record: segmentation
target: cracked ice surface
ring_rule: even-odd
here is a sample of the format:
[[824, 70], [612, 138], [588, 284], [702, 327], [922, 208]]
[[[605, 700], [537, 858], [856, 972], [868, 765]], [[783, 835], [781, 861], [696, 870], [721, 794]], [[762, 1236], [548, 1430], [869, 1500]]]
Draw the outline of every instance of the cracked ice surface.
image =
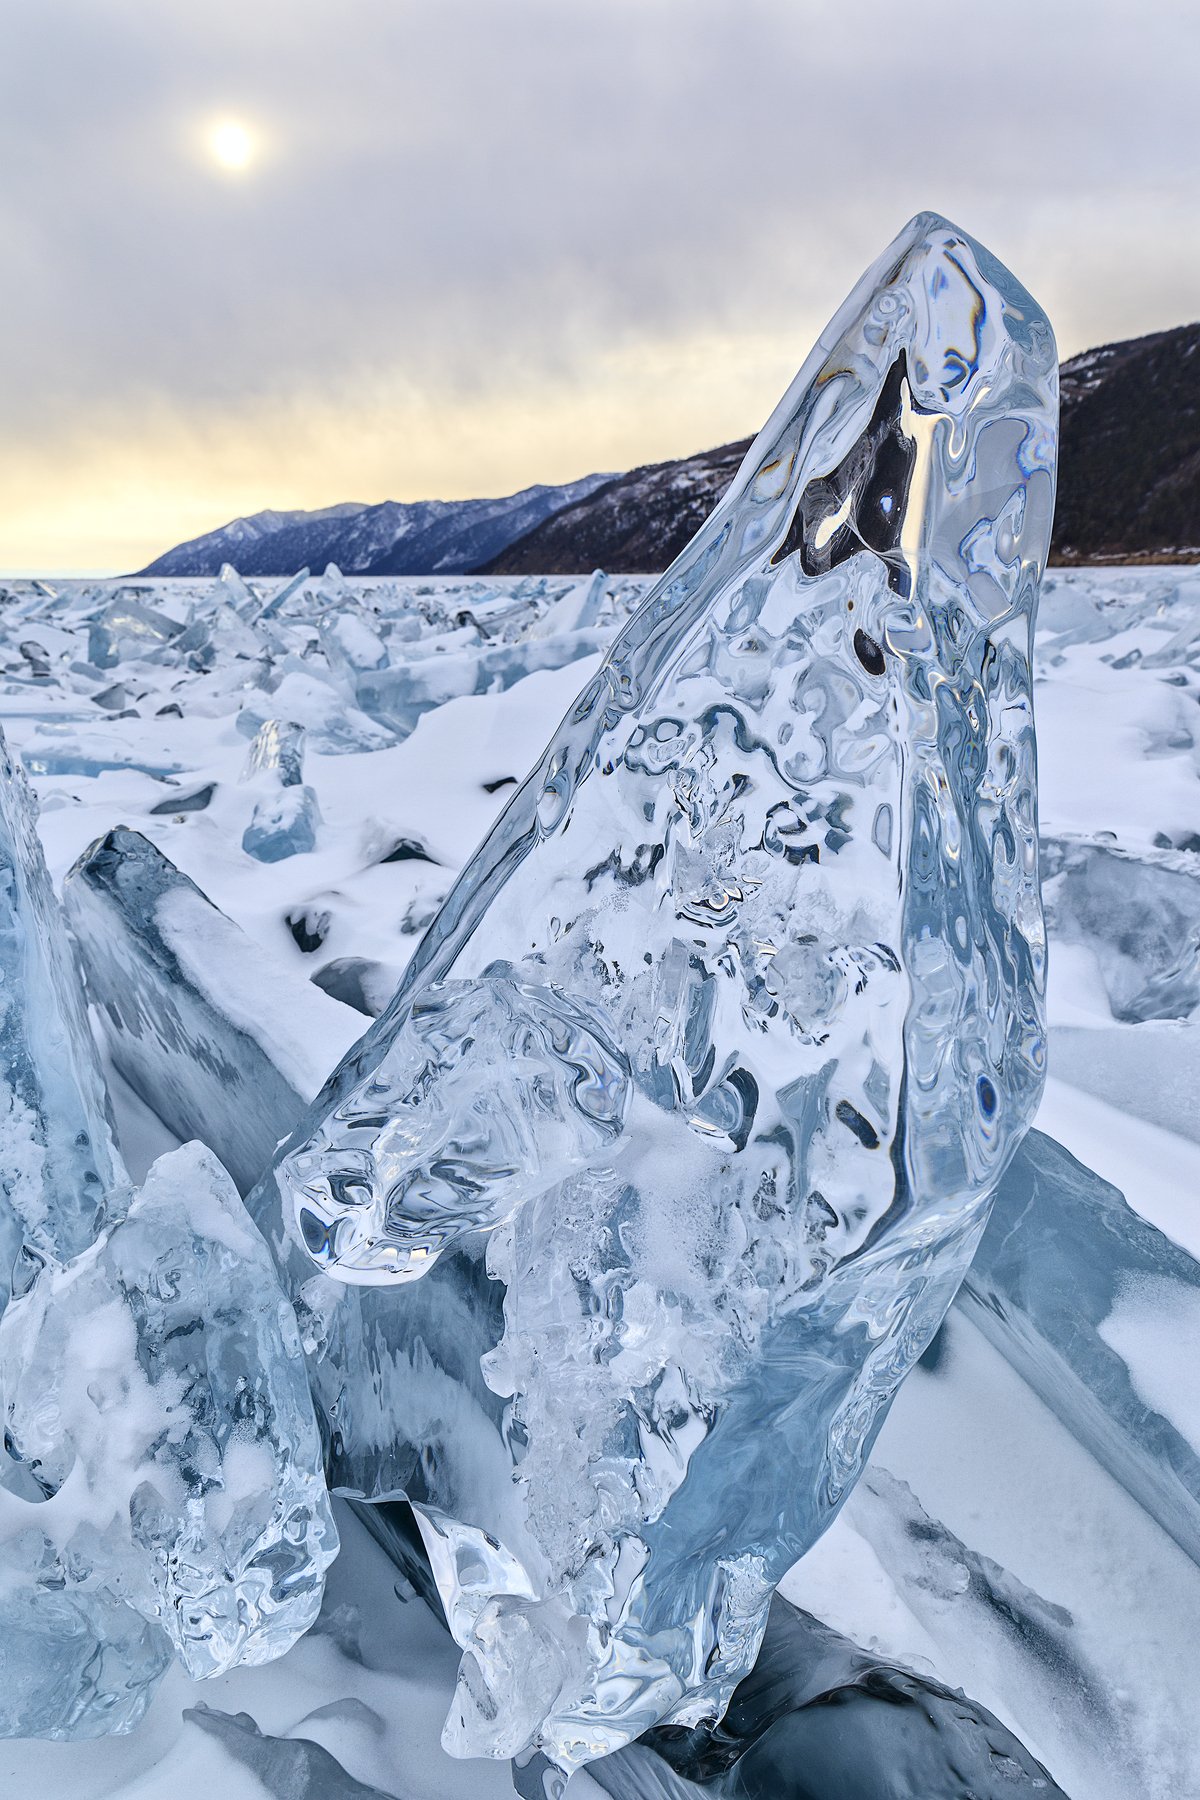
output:
[[948, 1307], [982, 1230], [992, 1189], [1037, 1105], [1044, 1063], [1029, 647], [1053, 498], [1057, 366], [1049, 325], [1014, 279], [953, 227], [924, 214], [880, 258], [827, 330], [713, 517], [624, 631], [447, 901], [390, 1009], [341, 1067], [252, 1208], [274, 1234], [291, 1211], [312, 1264], [310, 1338], [335, 1364], [316, 1377], [327, 1406], [354, 1377], [338, 1359], [337, 1320], [361, 1304], [332, 1284], [388, 1284], [393, 1335], [412, 1307], [414, 1413], [428, 1384], [417, 1322], [486, 1277], [503, 1297], [502, 1327], [480, 1365], [492, 1401], [425, 1436], [410, 1489], [464, 1664], [446, 1740], [462, 1754], [510, 1755], [536, 1745], [567, 1766], [592, 1759], [665, 1717], [685, 1724], [717, 1713], [755, 1657], [773, 1585], [832, 1519], [857, 1477], [893, 1392]]

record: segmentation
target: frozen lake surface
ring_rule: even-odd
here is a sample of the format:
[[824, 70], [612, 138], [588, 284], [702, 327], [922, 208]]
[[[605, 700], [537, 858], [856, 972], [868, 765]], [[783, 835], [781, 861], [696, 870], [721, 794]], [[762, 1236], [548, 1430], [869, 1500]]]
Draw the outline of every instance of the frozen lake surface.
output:
[[[0, 723], [40, 797], [42, 838], [56, 883], [92, 842], [120, 824], [144, 834], [259, 944], [275, 1039], [303, 1029], [308, 981], [372, 1012], [382, 1006], [448, 888], [647, 586], [648, 578], [343, 582], [335, 573], [297, 585], [201, 581], [11, 584], [0, 614]], [[967, 1692], [1008, 1723], [1075, 1800], [1174, 1800], [1200, 1792], [1200, 1569], [1073, 1437], [956, 1306], [938, 1350], [904, 1385], [861, 1486], [830, 1532], [788, 1577], [784, 1593], [849, 1636]], [[1200, 878], [1200, 568], [1052, 572], [1045, 583], [1035, 662], [1043, 841], [1051, 933], [1050, 1080], [1038, 1125], [1124, 1192], [1131, 1207], [1197, 1259], [1200, 1244]], [[350, 1800], [368, 1790], [420, 1800], [510, 1793], [506, 1766], [454, 1762], [438, 1745], [459, 1653], [344, 1506], [342, 1553], [331, 1572], [321, 1624], [279, 1662], [195, 1684], [174, 1669], [132, 1736], [84, 1744], [0, 1743], [0, 1791], [51, 1800], [157, 1800], [218, 1786], [224, 1800]], [[1197, 1444], [1200, 1314], [1155, 1336], [1153, 1293], [1125, 1293], [1100, 1334], [1130, 1361], [1142, 1400]], [[174, 1139], [110, 1069], [120, 1139], [135, 1180]], [[246, 768], [252, 737], [270, 718], [304, 727], [298, 779], [279, 787]], [[296, 1046], [297, 1064], [323, 1063], [322, 1045]], [[312, 799], [299, 832], [291, 796], [306, 789]], [[585, 1773], [569, 1786], [571, 1797], [599, 1791]], [[294, 853], [263, 859], [263, 842]]]

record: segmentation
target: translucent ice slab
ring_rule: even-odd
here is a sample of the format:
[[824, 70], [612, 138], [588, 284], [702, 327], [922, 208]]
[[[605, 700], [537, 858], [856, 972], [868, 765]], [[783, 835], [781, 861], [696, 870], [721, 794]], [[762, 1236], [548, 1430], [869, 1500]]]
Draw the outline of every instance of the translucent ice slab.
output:
[[257, 795], [252, 816], [242, 836], [243, 851], [260, 861], [271, 863], [314, 850], [319, 813], [315, 792], [303, 782], [304, 729], [296, 724], [272, 719], [261, 726], [252, 743], [245, 776]]
[[[1200, 1562], [1200, 1410], [1194, 1406], [1190, 1358], [1200, 1339], [1200, 1264], [1131, 1209], [1119, 1191], [1041, 1132], [1031, 1131], [1000, 1183], [989, 1223], [962, 1290], [959, 1302], [1046, 1404], [1196, 1562]], [[1185, 1359], [1185, 1372], [1174, 1366], [1167, 1345]]]
[[389, 1399], [398, 1433], [386, 1463], [347, 1433], [334, 1454], [361, 1492], [389, 1478], [414, 1501], [464, 1665], [446, 1741], [459, 1752], [507, 1755], [539, 1746], [564, 1767], [599, 1756], [663, 1719], [687, 1725], [718, 1714], [754, 1659], [774, 1584], [827, 1524], [854, 1483], [895, 1388], [936, 1327], [979, 1240], [991, 1194], [1037, 1103], [1045, 1056], [1028, 641], [1053, 500], [1057, 364], [1050, 329], [1033, 300], [991, 256], [945, 222], [924, 214], [884, 254], [833, 321], [710, 520], [631, 621], [452, 892], [387, 1012], [337, 1072], [251, 1205], [300, 1282], [298, 1255], [319, 1273], [303, 1289], [322, 1405], [360, 1394], [365, 1320], [408, 1349], [411, 1380]]
[[112, 668], [122, 661], [146, 655], [170, 643], [182, 631], [178, 622], [130, 597], [117, 596], [107, 605], [91, 625], [88, 643], [88, 659], [98, 669]]
[[593, 629], [564, 632], [551, 638], [488, 645], [482, 649], [406, 660], [396, 666], [362, 671], [356, 679], [357, 704], [369, 715], [391, 729], [399, 738], [409, 735], [423, 714], [457, 697], [506, 689], [532, 672], [559, 668], [607, 647], [609, 633]]
[[178, 1138], [200, 1138], [215, 1150], [243, 1192], [249, 1191], [319, 1088], [329, 1065], [351, 1045], [365, 1023], [360, 1015], [278, 965], [143, 836], [120, 826], [88, 849], [65, 879], [63, 891], [67, 914], [85, 962], [89, 986], [116, 1068]]
[[3, 1192], [0, 1201], [0, 1311], [7, 1301], [15, 1267], [30, 1271], [50, 1259], [65, 1261], [90, 1245], [111, 1217], [119, 1216], [128, 1200], [128, 1182], [111, 1136], [104, 1085], [84, 1010], [77, 974], [37, 835], [36, 806], [23, 773], [0, 736], [0, 1107], [3, 1113]]
[[195, 1143], [159, 1158], [122, 1219], [66, 1266], [47, 1264], [0, 1320], [0, 1393], [4, 1395], [6, 1447], [44, 1496], [41, 1504], [2, 1495], [0, 1560], [10, 1580], [15, 1564], [36, 1587], [85, 1605], [93, 1590], [99, 1595], [98, 1636], [117, 1596], [160, 1632], [193, 1678], [217, 1675], [237, 1663], [260, 1663], [282, 1654], [314, 1620], [337, 1544], [294, 1316], [278, 1285], [266, 1246], [247, 1216], [228, 1176], [210, 1152]]
[[1110, 841], [1072, 837], [1043, 838], [1041, 852], [1048, 921], [1054, 942], [1084, 946], [1096, 957], [1114, 1019], [1127, 1024], [1186, 1019], [1200, 1008], [1200, 864], [1193, 853], [1170, 849], [1129, 851]]

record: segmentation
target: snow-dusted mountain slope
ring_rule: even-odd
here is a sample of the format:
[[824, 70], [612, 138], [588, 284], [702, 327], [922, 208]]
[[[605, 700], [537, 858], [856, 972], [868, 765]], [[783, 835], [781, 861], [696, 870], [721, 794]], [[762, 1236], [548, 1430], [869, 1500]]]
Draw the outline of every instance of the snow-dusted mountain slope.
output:
[[319, 571], [332, 562], [349, 575], [448, 574], [473, 570], [492, 560], [512, 541], [529, 533], [557, 512], [585, 498], [612, 478], [601, 473], [560, 486], [536, 485], [504, 498], [402, 503], [390, 501], [370, 505], [348, 502], [312, 511], [262, 511], [180, 545], [160, 556], [142, 573], [175, 578], [218, 573], [223, 563], [231, 563], [244, 575], [289, 575], [306, 566]]

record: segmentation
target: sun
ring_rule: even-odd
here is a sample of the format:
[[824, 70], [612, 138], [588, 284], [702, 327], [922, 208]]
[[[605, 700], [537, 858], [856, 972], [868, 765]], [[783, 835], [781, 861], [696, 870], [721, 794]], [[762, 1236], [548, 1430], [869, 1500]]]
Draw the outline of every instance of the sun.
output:
[[207, 148], [215, 163], [224, 171], [237, 174], [246, 172], [257, 158], [258, 143], [255, 133], [245, 124], [235, 119], [225, 118], [212, 123], [206, 135]]

